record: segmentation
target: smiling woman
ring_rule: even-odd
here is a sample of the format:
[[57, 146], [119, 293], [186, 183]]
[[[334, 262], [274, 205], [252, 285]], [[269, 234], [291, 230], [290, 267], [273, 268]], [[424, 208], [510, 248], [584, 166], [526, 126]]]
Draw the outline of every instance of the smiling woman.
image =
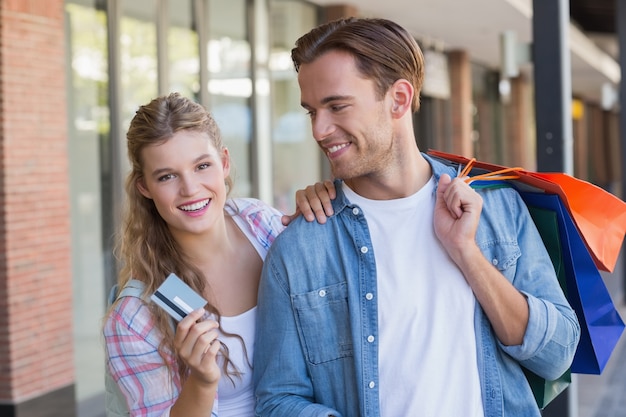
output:
[[[103, 330], [106, 344], [107, 370], [122, 392], [131, 415], [160, 415], [167, 411], [171, 417], [193, 415], [210, 410], [217, 415], [217, 389], [220, 393], [220, 416], [249, 416], [253, 414], [254, 399], [252, 383], [252, 351], [255, 328], [257, 292], [263, 260], [274, 239], [283, 229], [280, 212], [255, 199], [229, 199], [228, 195], [232, 187], [230, 155], [222, 142], [220, 131], [213, 117], [200, 105], [175, 93], [155, 99], [139, 108], [131, 122], [127, 135], [128, 153], [132, 167], [126, 183], [128, 204], [119, 241], [118, 252], [123, 266], [117, 284], [123, 289], [131, 279], [142, 281], [143, 297], [123, 296], [118, 298], [107, 313]], [[164, 281], [173, 272], [208, 302], [204, 308], [192, 312], [174, 327], [167, 314], [146, 301]]]

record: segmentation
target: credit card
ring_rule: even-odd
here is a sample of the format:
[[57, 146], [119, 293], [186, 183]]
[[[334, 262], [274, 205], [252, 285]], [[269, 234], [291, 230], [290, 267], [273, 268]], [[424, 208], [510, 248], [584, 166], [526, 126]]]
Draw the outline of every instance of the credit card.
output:
[[171, 273], [151, 297], [151, 300], [161, 307], [172, 317], [177, 321], [181, 321], [185, 317], [194, 310], [205, 306], [207, 301], [179, 278], [176, 274]]

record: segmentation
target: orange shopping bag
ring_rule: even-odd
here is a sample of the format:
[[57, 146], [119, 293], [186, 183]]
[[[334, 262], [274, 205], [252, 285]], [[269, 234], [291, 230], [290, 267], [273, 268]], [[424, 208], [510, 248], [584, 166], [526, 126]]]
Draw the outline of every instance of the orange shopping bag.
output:
[[[573, 219], [595, 263], [598, 268], [609, 272], [613, 272], [626, 232], [626, 203], [612, 194], [590, 183], [563, 173], [543, 173], [528, 171], [521, 168], [513, 168], [516, 177], [512, 184], [523, 191], [541, 191], [559, 196]], [[469, 163], [471, 159], [461, 156], [433, 150], [429, 150], [428, 155], [464, 165]], [[473, 167], [488, 172], [506, 170], [507, 167], [484, 162], [473, 161]]]

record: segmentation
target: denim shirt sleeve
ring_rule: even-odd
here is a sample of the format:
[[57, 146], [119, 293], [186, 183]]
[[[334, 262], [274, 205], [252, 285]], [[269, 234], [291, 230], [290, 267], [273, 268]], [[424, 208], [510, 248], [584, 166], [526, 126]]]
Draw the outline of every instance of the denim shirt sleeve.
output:
[[[257, 309], [257, 328], [254, 355], [254, 371], [253, 375], [256, 393], [256, 416], [279, 416], [322, 417], [334, 416], [341, 417], [340, 413], [326, 406], [314, 403], [313, 385], [307, 372], [305, 355], [301, 347], [292, 306], [292, 302], [287, 280], [287, 268], [284, 257], [293, 252], [292, 248], [281, 248], [282, 242], [296, 243], [292, 240], [285, 239], [293, 230], [287, 229], [275, 242], [267, 256], [263, 269], [259, 291], [259, 301]], [[298, 272], [290, 269], [289, 273], [297, 276]], [[296, 236], [290, 236], [296, 240], [300, 239]]]
[[[519, 256], [515, 258], [515, 262], [500, 262], [497, 267], [527, 299], [529, 311], [529, 319], [522, 345], [506, 346], [499, 343], [500, 348], [526, 368], [549, 380], [557, 379], [569, 368], [577, 347], [580, 334], [580, 327], [576, 316], [559, 285], [553, 265], [525, 204], [515, 189], [507, 188], [483, 192], [484, 207], [481, 222], [490, 225], [491, 235], [483, 234], [479, 245], [486, 256], [494, 256], [492, 251], [485, 249], [491, 246], [507, 247], [516, 245], [519, 249]], [[498, 240], [498, 245], [491, 245]], [[514, 234], [509, 236], [507, 230]], [[502, 225], [502, 231], [498, 231]]]

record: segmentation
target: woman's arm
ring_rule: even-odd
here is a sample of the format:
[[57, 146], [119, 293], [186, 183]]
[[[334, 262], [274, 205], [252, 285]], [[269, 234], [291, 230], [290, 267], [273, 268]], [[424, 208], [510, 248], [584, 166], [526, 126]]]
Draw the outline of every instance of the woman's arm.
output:
[[193, 312], [188, 316], [189, 320], [179, 324], [176, 346], [191, 370], [190, 376], [183, 385], [180, 380], [177, 370], [169, 370], [167, 362], [173, 363], [176, 359], [168, 353], [164, 359], [158, 350], [162, 335], [155, 327], [149, 310], [140, 298], [128, 297], [121, 301], [119, 307], [112, 311], [105, 323], [104, 334], [106, 347], [107, 365], [113, 378], [126, 398], [126, 402], [131, 416], [136, 415], [152, 417], [171, 416], [211, 416], [220, 373], [219, 367], [215, 362], [215, 351], [218, 347], [207, 347], [215, 338], [216, 334], [211, 334], [216, 326], [210, 322], [195, 323]]

